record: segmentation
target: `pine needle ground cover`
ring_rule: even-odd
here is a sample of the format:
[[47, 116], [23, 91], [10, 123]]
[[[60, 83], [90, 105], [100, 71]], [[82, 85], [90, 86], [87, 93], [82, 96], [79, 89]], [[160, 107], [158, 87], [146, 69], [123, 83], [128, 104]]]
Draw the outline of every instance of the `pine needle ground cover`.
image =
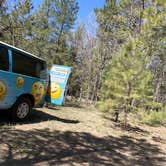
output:
[[35, 110], [30, 120], [21, 124], [11, 124], [8, 120], [5, 114], [0, 113], [0, 128], [1, 132], [0, 139], [0, 165], [32, 165], [36, 166], [41, 165], [43, 166], [54, 165], [113, 165], [117, 166], [122, 165], [127, 166], [134, 165], [143, 166], [141, 165], [161, 166], [166, 165], [166, 129], [164, 126], [152, 127], [142, 124], [136, 122], [129, 125], [127, 130], [122, 128], [122, 126], [111, 121], [109, 117], [104, 117], [104, 114], [93, 107], [83, 107], [79, 108], [67, 107], [63, 107], [59, 108], [46, 108]]

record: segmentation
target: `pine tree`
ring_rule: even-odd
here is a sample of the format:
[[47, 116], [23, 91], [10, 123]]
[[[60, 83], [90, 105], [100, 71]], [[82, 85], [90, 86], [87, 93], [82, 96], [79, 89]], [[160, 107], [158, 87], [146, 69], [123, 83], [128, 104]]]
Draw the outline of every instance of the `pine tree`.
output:
[[40, 8], [34, 13], [33, 18], [34, 16], [33, 29], [33, 35], [32, 33], [33, 42], [35, 42], [37, 46], [37, 48], [36, 52], [38, 52], [40, 57], [41, 56], [42, 56], [49, 61], [49, 60], [53, 61], [49, 63], [66, 64], [70, 64], [71, 55], [71, 51], [67, 44], [67, 34], [69, 33], [73, 26], [77, 17], [78, 7], [78, 3], [74, 0], [44, 0], [44, 1]]
[[[6, 12], [2, 19], [4, 24], [6, 28], [3, 29], [4, 38], [2, 40], [8, 43], [21, 48], [26, 48], [23, 46], [25, 46], [27, 39], [27, 32], [30, 31], [31, 20], [30, 19], [30, 15], [32, 7], [32, 5], [31, 0], [23, 0], [21, 1], [15, 1], [12, 8], [9, 9], [11, 10], [6, 10]], [[9, 6], [11, 2], [6, 6], [7, 7]]]
[[[147, 1], [141, 0], [135, 1], [131, 0], [117, 1], [107, 0], [104, 8], [97, 11], [97, 19], [99, 23], [99, 30], [105, 35], [108, 40], [102, 42], [117, 51], [107, 52], [107, 54], [112, 54], [112, 59], [108, 62], [110, 63], [109, 67], [105, 68], [105, 77], [103, 77], [102, 96], [106, 110], [115, 110], [118, 112], [125, 112], [125, 115], [132, 110], [140, 108], [146, 109], [153, 108], [161, 107], [160, 103], [165, 101], [164, 95], [166, 87], [165, 80], [166, 76], [165, 67], [166, 62], [165, 55], [165, 11], [166, 5], [165, 1], [159, 0], [153, 1], [149, 0]], [[157, 63], [153, 63], [154, 59], [159, 59]], [[149, 69], [153, 67], [153, 71]], [[152, 100], [154, 95], [154, 101]], [[146, 66], [151, 66], [150, 68]]]
[[104, 79], [104, 84], [102, 90], [103, 97], [104, 101], [108, 104], [108, 108], [118, 114], [122, 112], [124, 112], [125, 116], [125, 124], [126, 122], [126, 118], [128, 113], [132, 111], [137, 110], [138, 107], [145, 107], [148, 102], [152, 101], [153, 97], [153, 90], [151, 82], [152, 80], [152, 76], [150, 72], [146, 70], [146, 64], [148, 61], [148, 59], [141, 55], [141, 51], [137, 48], [139, 45], [139, 41], [136, 41], [139, 39], [132, 39], [126, 44], [125, 45], [120, 52], [120, 54], [114, 57], [111, 62], [108, 70], [106, 71]]
[[4, 34], [8, 29], [9, 28], [5, 21], [6, 21], [7, 15], [7, 9], [6, 0], [1, 0], [0, 3], [0, 40], [4, 40], [5, 36]]
[[141, 39], [143, 44], [144, 42], [144, 46], [143, 46], [146, 56], [150, 56], [152, 60], [155, 58], [159, 59], [158, 64], [155, 66], [153, 71], [154, 75], [154, 83], [155, 87], [154, 100], [158, 102], [165, 103], [166, 105], [166, 99], [165, 95], [166, 91], [166, 47], [165, 43], [166, 41], [166, 24], [165, 20], [166, 14], [165, 10], [166, 8], [166, 2], [161, 0], [157, 0], [155, 1], [151, 1], [150, 0], [149, 5], [144, 12], [144, 22], [143, 29], [142, 31], [140, 41]]

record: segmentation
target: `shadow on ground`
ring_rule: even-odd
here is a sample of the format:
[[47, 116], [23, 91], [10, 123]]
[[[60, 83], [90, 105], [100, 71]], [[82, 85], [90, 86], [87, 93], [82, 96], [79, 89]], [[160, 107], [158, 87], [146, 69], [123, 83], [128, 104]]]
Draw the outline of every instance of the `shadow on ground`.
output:
[[128, 123], [125, 127], [124, 124], [124, 123], [120, 121], [116, 122], [115, 122], [113, 118], [108, 117], [104, 115], [103, 118], [111, 122], [109, 127], [113, 128], [114, 130], [118, 130], [127, 131], [131, 133], [135, 133], [143, 135], [145, 135], [145, 136], [150, 134], [148, 131], [141, 128], [137, 126], [134, 126]]
[[[76, 124], [80, 122], [77, 120], [64, 119], [54, 115], [49, 114], [43, 111], [37, 110], [33, 110], [32, 114], [31, 115], [28, 120], [27, 120], [23, 122], [19, 122], [22, 124], [31, 124], [47, 121], [56, 120], [54, 121], [59, 121], [65, 123], [69, 123]], [[13, 125], [16, 123], [12, 123], [11, 119], [9, 118], [10, 116], [9, 117], [9, 112], [5, 111], [0, 111], [0, 126], [5, 126], [10, 125], [8, 124]], [[17, 123], [18, 125], [18, 122]]]
[[137, 139], [133, 140], [132, 138], [126, 136], [118, 137], [109, 136], [100, 138], [95, 136], [88, 133], [82, 133], [66, 131], [66, 132], [55, 131], [51, 131], [48, 129], [41, 130], [33, 130], [29, 131], [13, 130], [1, 130], [0, 139], [0, 166], [16, 165], [17, 166], [22, 165], [27, 166], [35, 164], [44, 165], [54, 165], [69, 164], [67, 165], [78, 164], [82, 165], [85, 164], [94, 165], [125, 166], [131, 165], [144, 166], [142, 165], [151, 166], [161, 166], [165, 165], [166, 160], [157, 145], [153, 145], [147, 142], [143, 139]]

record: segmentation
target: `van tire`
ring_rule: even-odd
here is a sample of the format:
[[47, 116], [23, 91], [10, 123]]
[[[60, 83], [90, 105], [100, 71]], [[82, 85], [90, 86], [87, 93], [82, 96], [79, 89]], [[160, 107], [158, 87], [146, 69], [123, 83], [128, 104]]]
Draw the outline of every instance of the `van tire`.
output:
[[22, 97], [23, 98], [19, 98], [13, 106], [11, 110], [11, 115], [12, 121], [22, 121], [27, 120], [32, 110], [32, 105], [33, 105], [30, 99]]

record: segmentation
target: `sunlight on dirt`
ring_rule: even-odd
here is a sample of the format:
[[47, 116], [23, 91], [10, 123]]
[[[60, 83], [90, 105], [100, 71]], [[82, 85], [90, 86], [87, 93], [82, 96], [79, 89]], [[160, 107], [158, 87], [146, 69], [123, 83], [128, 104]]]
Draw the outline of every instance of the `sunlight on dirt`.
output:
[[122, 165], [127, 166], [132, 165], [136, 165], [140, 166], [144, 165], [157, 166], [161, 166], [166, 165], [166, 127], [150, 127], [143, 125], [131, 126], [125, 131], [118, 125], [114, 123], [110, 120], [103, 117], [102, 113], [92, 108], [82, 108], [62, 107], [60, 108], [55, 108], [51, 109], [45, 108], [35, 110], [29, 120], [23, 123], [11, 124], [6, 117], [6, 115], [2, 115], [0, 119], [0, 128], [1, 132], [0, 139], [0, 165], [36, 165], [34, 166], [43, 165], [45, 166], [50, 165], [113, 165], [117, 166]]

